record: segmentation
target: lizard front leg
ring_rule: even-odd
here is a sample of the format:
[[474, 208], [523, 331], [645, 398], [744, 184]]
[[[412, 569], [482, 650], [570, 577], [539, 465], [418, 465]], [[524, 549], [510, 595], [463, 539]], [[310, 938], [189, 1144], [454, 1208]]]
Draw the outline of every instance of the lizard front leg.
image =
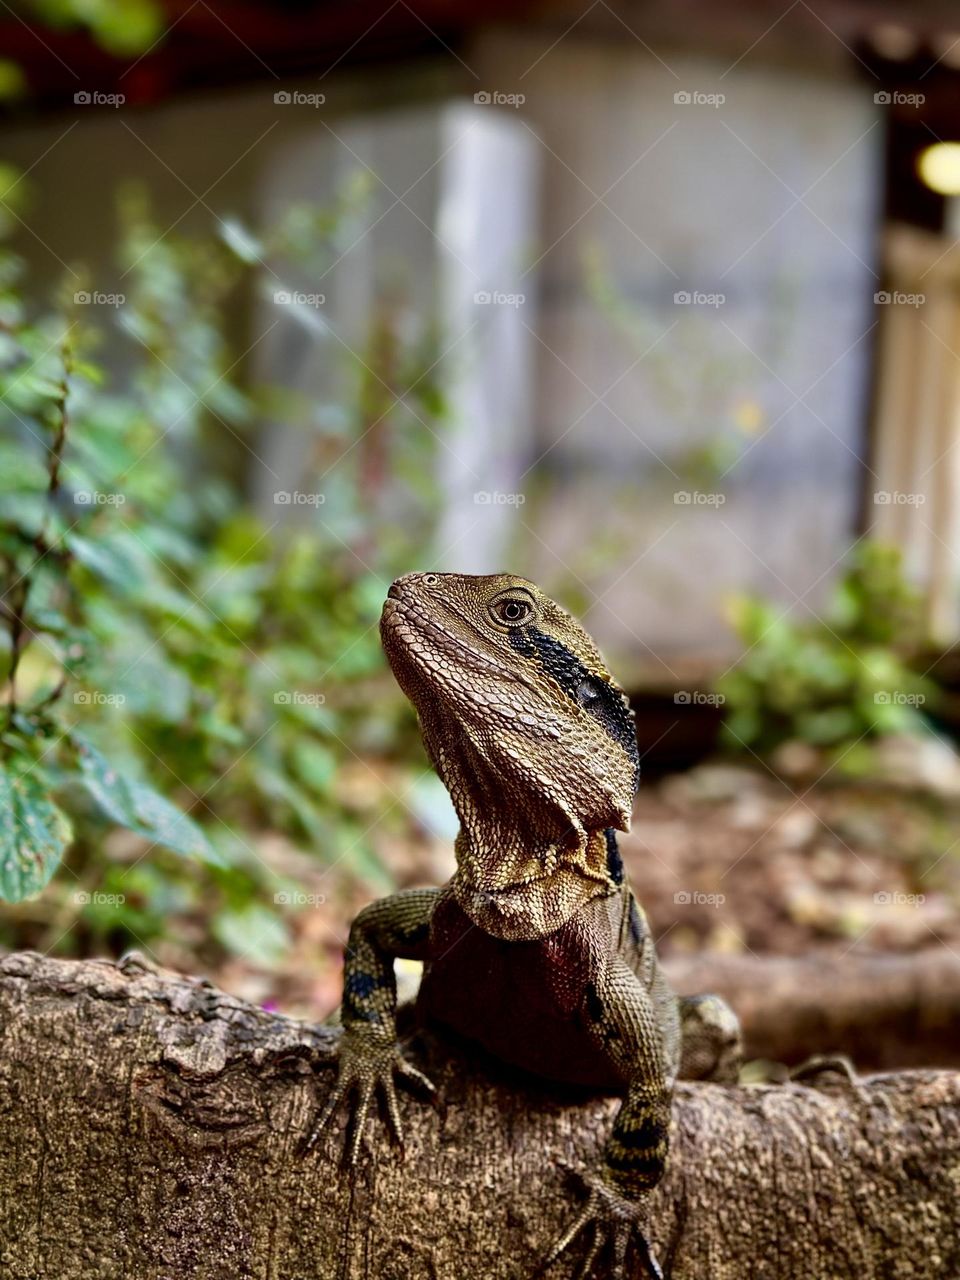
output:
[[[587, 1248], [576, 1276], [583, 1280], [594, 1274], [625, 1280], [628, 1253], [632, 1241], [647, 1274], [655, 1280], [662, 1280], [662, 1273], [647, 1240], [648, 1196], [662, 1176], [668, 1151], [672, 1080], [669, 1076], [664, 1036], [651, 995], [634, 973], [619, 956], [613, 958], [589, 993], [586, 1010], [592, 1034], [627, 1081], [629, 1088], [604, 1149], [601, 1168], [585, 1176], [588, 1198], [581, 1212], [554, 1244], [537, 1274], [542, 1276], [580, 1237], [587, 1237]], [[593, 1270], [605, 1255], [604, 1271]]]
[[312, 1126], [305, 1146], [310, 1150], [343, 1100], [354, 1094], [352, 1129], [345, 1154], [347, 1164], [355, 1164], [370, 1108], [379, 1092], [385, 1104], [388, 1121], [397, 1142], [402, 1146], [403, 1134], [394, 1079], [418, 1086], [433, 1097], [437, 1093], [431, 1081], [403, 1058], [397, 1039], [395, 1017], [397, 996], [393, 959], [428, 959], [430, 916], [440, 892], [434, 888], [405, 891], [375, 902], [360, 912], [352, 924], [344, 956], [344, 982], [341, 1019], [343, 1030], [336, 1052], [337, 1080]]

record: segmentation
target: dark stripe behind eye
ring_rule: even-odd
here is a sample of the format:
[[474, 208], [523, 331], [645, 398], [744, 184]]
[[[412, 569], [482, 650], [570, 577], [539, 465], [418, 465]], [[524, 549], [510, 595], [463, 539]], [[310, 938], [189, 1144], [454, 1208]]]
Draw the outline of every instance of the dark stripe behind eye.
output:
[[608, 872], [614, 884], [622, 884], [624, 877], [624, 868], [617, 841], [615, 832], [613, 828], [607, 828], [604, 833], [606, 842]]
[[558, 640], [533, 626], [515, 628], [509, 635], [511, 646], [524, 656], [535, 659], [568, 696], [578, 702], [578, 690], [582, 681], [588, 681], [597, 694], [584, 708], [601, 726], [610, 738], [619, 743], [634, 764], [634, 790], [638, 789], [640, 768], [635, 726], [629, 709], [619, 691], [592, 674], [579, 658]]

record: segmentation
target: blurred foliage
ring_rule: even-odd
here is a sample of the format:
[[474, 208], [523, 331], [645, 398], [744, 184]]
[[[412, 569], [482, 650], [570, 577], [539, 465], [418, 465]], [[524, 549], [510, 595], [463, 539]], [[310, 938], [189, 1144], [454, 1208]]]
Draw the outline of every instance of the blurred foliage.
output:
[[[149, 51], [160, 43], [168, 27], [167, 18], [161, 0], [18, 0], [11, 10], [31, 28], [41, 25], [55, 31], [85, 30], [105, 52], [119, 58], [136, 58]], [[0, 57], [0, 102], [10, 102], [25, 97], [30, 89], [21, 66], [11, 58]]]
[[717, 683], [717, 692], [725, 696], [725, 738], [730, 747], [766, 753], [784, 742], [797, 740], [860, 760], [852, 751], [853, 745], [881, 734], [926, 732], [928, 725], [921, 708], [934, 700], [935, 687], [910, 667], [909, 660], [925, 639], [920, 595], [904, 579], [899, 550], [870, 541], [861, 542], [822, 617], [793, 623], [778, 604], [744, 596], [732, 602], [732, 620], [746, 651], [738, 664]]
[[[343, 362], [343, 395], [324, 405], [285, 389], [242, 383], [229, 325], [245, 290], [273, 305], [285, 270], [321, 274], [349, 242], [364, 197], [360, 183], [332, 211], [295, 207], [268, 233], [226, 221], [215, 238], [191, 239], [154, 226], [142, 197], [127, 192], [121, 212], [120, 260], [126, 294], [113, 305], [92, 306], [90, 290], [72, 290], [47, 312], [25, 302], [21, 265], [11, 251], [0, 249], [0, 551], [4, 581], [0, 635], [0, 791], [0, 896], [15, 901], [40, 891], [64, 857], [76, 892], [42, 928], [32, 906], [7, 912], [0, 941], [46, 947], [81, 918], [63, 946], [121, 946], [163, 935], [169, 913], [200, 905], [223, 946], [267, 953], [283, 945], [284, 925], [267, 903], [290, 886], [266, 869], [256, 849], [257, 832], [279, 830], [329, 863], [342, 858], [383, 881], [363, 804], [342, 783], [343, 767], [362, 758], [399, 756], [413, 720], [383, 668], [376, 623], [387, 585], [396, 574], [429, 557], [436, 497], [432, 449], [446, 410], [432, 326], [394, 295], [375, 311], [366, 344]], [[263, 432], [300, 429], [306, 441], [299, 487], [312, 501], [296, 507], [277, 491], [268, 516], [247, 501], [244, 469], [259, 476]], [[309, 316], [310, 350], [334, 336], [326, 323]], [[297, 307], [277, 307], [284, 324], [298, 325]], [[91, 324], [93, 314], [111, 316], [109, 334]], [[99, 352], [123, 375], [109, 378]]]
[[118, 57], [140, 55], [158, 42], [168, 25], [161, 0], [20, 0], [18, 7], [30, 18], [56, 30], [86, 29], [104, 50]]

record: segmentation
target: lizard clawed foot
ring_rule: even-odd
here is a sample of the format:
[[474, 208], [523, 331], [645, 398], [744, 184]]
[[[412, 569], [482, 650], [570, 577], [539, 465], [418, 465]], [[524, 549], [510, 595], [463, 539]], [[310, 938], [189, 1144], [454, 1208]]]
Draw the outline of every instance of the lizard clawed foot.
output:
[[378, 1095], [382, 1098], [392, 1136], [399, 1147], [403, 1149], [403, 1132], [396, 1089], [397, 1079], [426, 1093], [432, 1102], [436, 1100], [437, 1090], [429, 1078], [404, 1059], [395, 1037], [362, 1028], [350, 1028], [343, 1031], [337, 1050], [337, 1078], [326, 1101], [312, 1125], [303, 1148], [307, 1152], [316, 1145], [322, 1132], [344, 1099], [355, 1094], [351, 1130], [344, 1154], [344, 1162], [349, 1168], [355, 1165], [372, 1103]]
[[[588, 1190], [587, 1201], [580, 1213], [556, 1241], [531, 1280], [540, 1280], [580, 1237], [585, 1237], [590, 1241], [576, 1274], [576, 1280], [590, 1280], [591, 1276], [612, 1280], [626, 1280], [628, 1251], [632, 1240], [642, 1260], [646, 1274], [652, 1280], [663, 1280], [663, 1273], [652, 1252], [644, 1231], [645, 1214], [642, 1204], [627, 1199], [597, 1175], [579, 1175]], [[610, 1257], [603, 1270], [594, 1270], [604, 1251]]]

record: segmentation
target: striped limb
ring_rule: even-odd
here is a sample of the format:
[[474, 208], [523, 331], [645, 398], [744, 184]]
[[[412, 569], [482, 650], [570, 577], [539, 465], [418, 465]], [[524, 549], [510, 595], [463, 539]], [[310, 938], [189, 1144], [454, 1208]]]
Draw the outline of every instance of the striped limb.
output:
[[633, 1247], [646, 1274], [653, 1280], [662, 1280], [662, 1272], [647, 1242], [647, 1195], [662, 1177], [668, 1150], [671, 1088], [663, 1036], [650, 995], [631, 969], [617, 956], [587, 1001], [593, 1034], [630, 1085], [604, 1150], [602, 1168], [583, 1177], [588, 1196], [581, 1211], [551, 1249], [536, 1275], [541, 1276], [576, 1242], [583, 1239], [587, 1245], [576, 1275], [578, 1280], [593, 1276], [625, 1280], [629, 1250]]
[[429, 946], [430, 918], [439, 890], [421, 889], [399, 893], [371, 904], [355, 918], [345, 950], [342, 1013], [343, 1032], [337, 1048], [337, 1079], [312, 1126], [304, 1148], [311, 1149], [344, 1099], [352, 1099], [352, 1126], [345, 1153], [346, 1164], [355, 1165], [371, 1105], [379, 1094], [385, 1106], [387, 1121], [397, 1143], [402, 1146], [403, 1136], [395, 1080], [418, 1087], [433, 1098], [437, 1092], [429, 1079], [403, 1058], [396, 1036], [396, 983], [393, 963], [396, 958], [427, 959]]

